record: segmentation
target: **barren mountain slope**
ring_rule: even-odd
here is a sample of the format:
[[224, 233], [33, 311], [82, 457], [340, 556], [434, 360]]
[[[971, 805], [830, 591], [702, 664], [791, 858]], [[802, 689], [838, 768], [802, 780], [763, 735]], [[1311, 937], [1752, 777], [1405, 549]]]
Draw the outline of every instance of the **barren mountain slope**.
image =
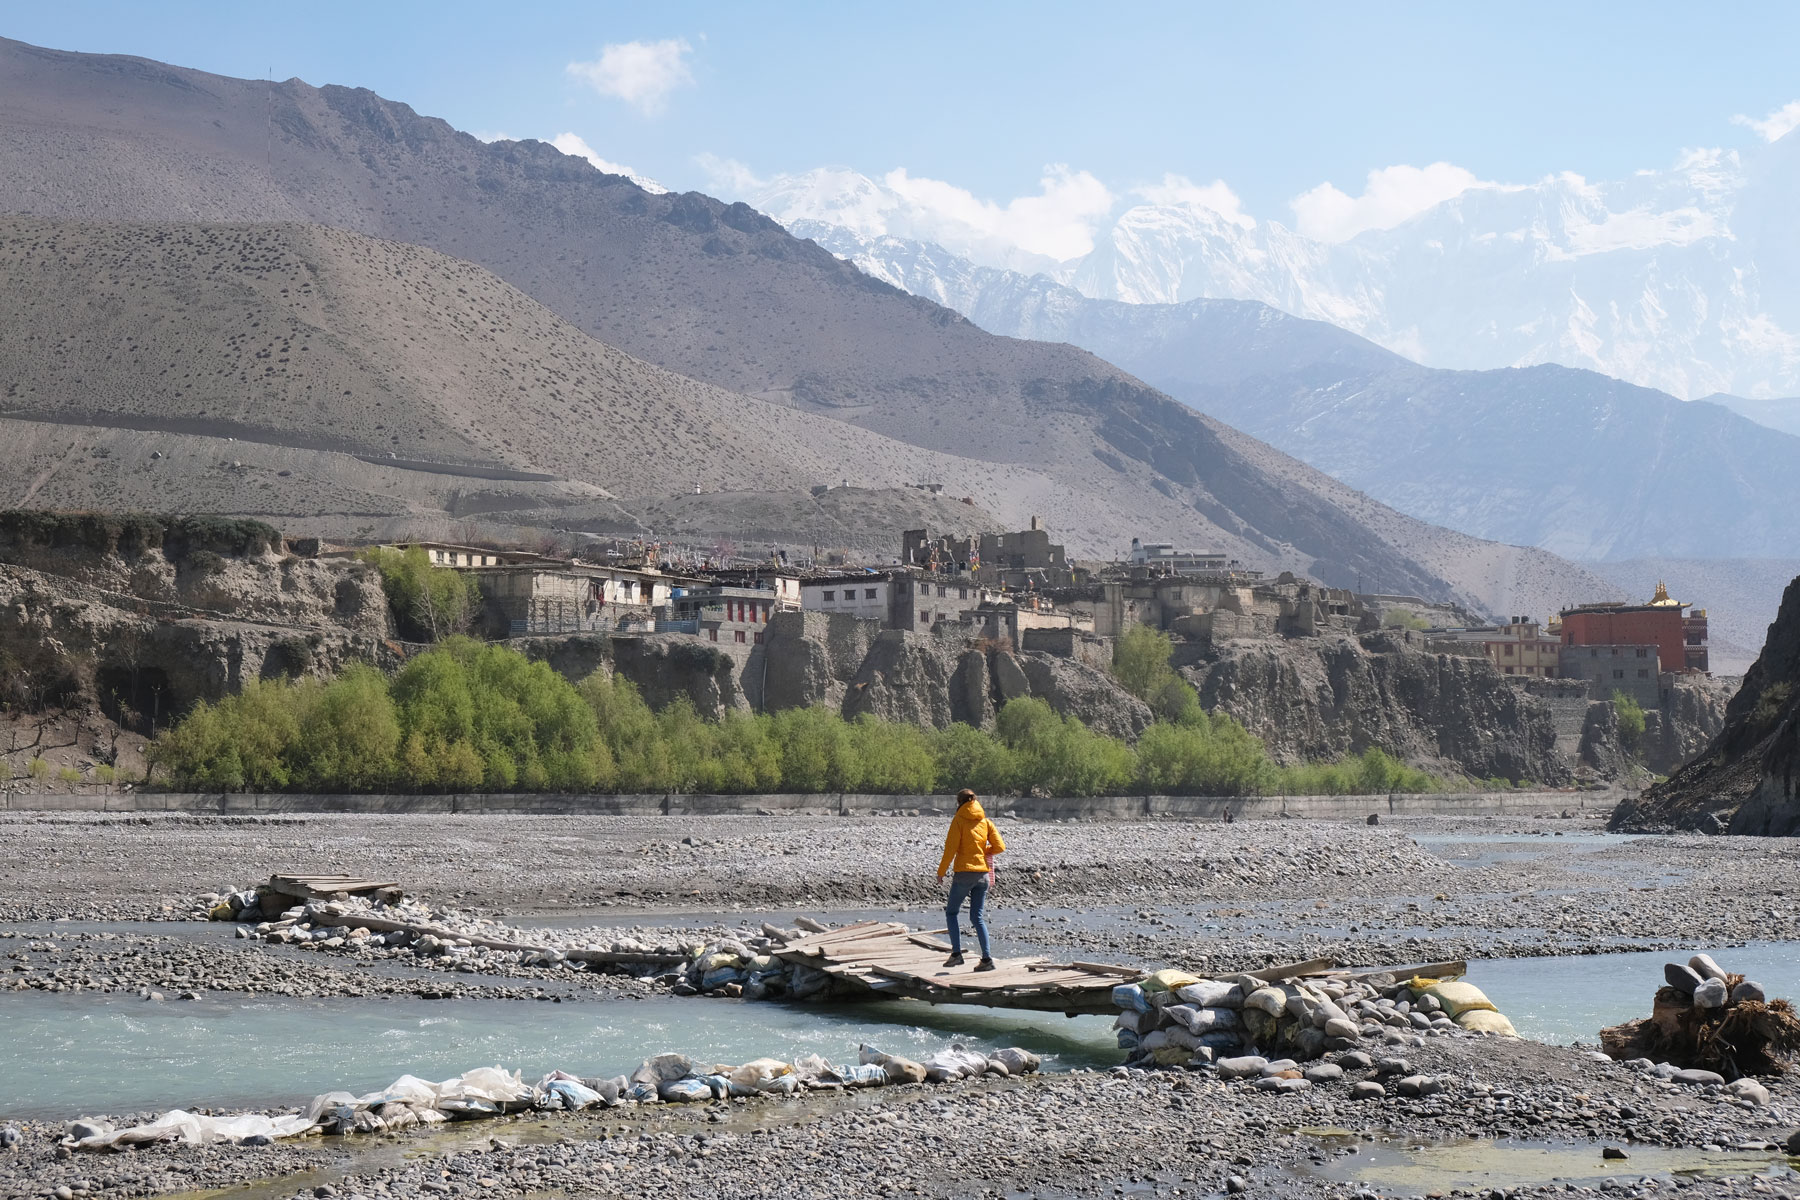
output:
[[706, 489], [804, 486], [845, 470], [891, 482], [958, 468], [994, 486], [1006, 471], [946, 458], [789, 408], [753, 401], [660, 369], [593, 340], [481, 268], [424, 249], [317, 226], [96, 224], [13, 217], [0, 219], [0, 390], [8, 415], [84, 419], [422, 461], [582, 480], [612, 492], [651, 493], [696, 484]]
[[[1270, 457], [1255, 465], [1183, 406], [1078, 349], [991, 337], [952, 312], [875, 281], [749, 209], [692, 194], [655, 196], [538, 142], [485, 144], [363, 90], [233, 80], [129, 58], [68, 54], [0, 41], [0, 209], [56, 216], [124, 220], [310, 220], [421, 244], [482, 264], [599, 339], [688, 376], [831, 415], [937, 452], [1018, 465], [1055, 483], [1041, 490], [988, 469], [938, 475], [1004, 517], [1041, 511], [1078, 554], [1116, 554], [1133, 533], [1220, 547], [1260, 565], [1310, 570], [1328, 580], [1479, 600], [1470, 589], [1443, 580], [1312, 490], [1291, 485]], [[485, 417], [473, 404], [450, 402], [438, 452], [513, 429], [502, 407]], [[549, 464], [568, 452], [513, 437], [515, 461]]]

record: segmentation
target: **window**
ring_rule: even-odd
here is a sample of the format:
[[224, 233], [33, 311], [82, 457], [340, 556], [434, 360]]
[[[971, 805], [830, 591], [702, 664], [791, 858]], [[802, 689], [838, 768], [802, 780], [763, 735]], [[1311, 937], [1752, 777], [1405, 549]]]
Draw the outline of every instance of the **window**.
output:
[[822, 593], [824, 602], [835, 602], [836, 594], [835, 590], [826, 590]]
[[1615, 680], [1624, 679], [1624, 671], [1616, 668], [1612, 673], [1612, 676]]
[[921, 611], [919, 620], [921, 624], [930, 624], [931, 615], [929, 611]]
[[764, 632], [759, 630], [754, 633], [754, 644], [762, 644], [764, 639]]
[[1647, 656], [1647, 648], [1638, 648], [1636, 651], [1636, 657], [1643, 658]]
[[1512, 675], [1516, 672], [1513, 666], [1507, 666], [1505, 669], [1505, 674]]
[[708, 630], [710, 640], [717, 643], [718, 637], [718, 630], [715, 628]]
[[1644, 679], [1648, 677], [1648, 671], [1644, 667], [1637, 670], [1637, 678]]
[[1510, 644], [1505, 644], [1503, 651], [1505, 657], [1512, 657], [1514, 653], [1514, 647]]
[[1590, 650], [1590, 658], [1598, 657], [1598, 648], [1594, 648]]
[[947, 589], [945, 585], [939, 585], [937, 588], [937, 596], [944, 599], [947, 595]]
[[868, 588], [864, 590], [864, 598], [868, 600], [873, 600], [877, 598], [876, 589], [872, 588]]
[[968, 591], [966, 587], [960, 587], [958, 590], [958, 599], [968, 599]]
[[735, 641], [738, 643], [742, 643], [746, 642], [746, 631], [742, 630], [737, 630], [735, 633]]

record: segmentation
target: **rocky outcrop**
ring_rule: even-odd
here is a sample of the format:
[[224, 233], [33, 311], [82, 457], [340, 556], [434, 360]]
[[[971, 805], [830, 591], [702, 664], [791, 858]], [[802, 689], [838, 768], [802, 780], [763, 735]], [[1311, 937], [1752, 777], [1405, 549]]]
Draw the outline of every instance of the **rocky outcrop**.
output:
[[1799, 577], [1787, 586], [1776, 620], [1770, 626], [1762, 653], [1725, 709], [1722, 726], [1702, 752], [1663, 783], [1624, 803], [1614, 814], [1611, 827], [1622, 830], [1697, 829], [1705, 832], [1787, 836], [1800, 833], [1800, 581]]
[[[359, 566], [257, 560], [224, 569], [208, 597], [222, 603], [246, 599], [264, 585], [284, 598], [234, 604], [245, 616], [121, 592], [26, 567], [0, 563], [0, 669], [10, 702], [24, 708], [97, 708], [120, 724], [148, 734], [187, 710], [195, 701], [222, 697], [259, 678], [333, 675], [354, 661], [397, 666], [404, 649], [387, 634], [387, 606], [377, 581]], [[252, 615], [273, 606], [311, 619], [275, 621]], [[161, 579], [161, 564], [139, 563], [148, 579]]]
[[1118, 686], [1111, 674], [1081, 661], [923, 633], [879, 629], [875, 623], [840, 614], [790, 613], [775, 615], [765, 633], [766, 677], [761, 693], [769, 710], [812, 705], [833, 706], [849, 717], [865, 714], [941, 729], [957, 722], [991, 729], [997, 710], [1011, 699], [1027, 696], [1041, 698], [1060, 714], [1077, 717], [1098, 731], [1133, 740], [1152, 721], [1148, 707]]
[[1447, 773], [1558, 785], [1571, 781], [1574, 764], [1557, 748], [1558, 724], [1546, 701], [1512, 685], [1484, 658], [1424, 652], [1388, 632], [1300, 639], [1245, 640], [1219, 643], [1208, 660], [1183, 668], [1183, 674], [1198, 686], [1203, 708], [1229, 713], [1265, 742], [1272, 757], [1283, 763], [1335, 760], [1374, 746], [1415, 765]]
[[1659, 775], [1670, 775], [1701, 753], [1723, 730], [1729, 701], [1736, 691], [1737, 682], [1704, 676], [1682, 677], [1664, 690], [1660, 709], [1647, 711], [1645, 729], [1638, 752], [1642, 765]]

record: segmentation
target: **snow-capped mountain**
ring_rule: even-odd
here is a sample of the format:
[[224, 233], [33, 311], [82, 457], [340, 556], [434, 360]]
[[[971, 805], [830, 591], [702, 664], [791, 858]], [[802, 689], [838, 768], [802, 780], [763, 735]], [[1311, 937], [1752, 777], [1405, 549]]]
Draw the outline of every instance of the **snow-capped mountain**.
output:
[[792, 227], [879, 279], [957, 309], [992, 333], [1079, 345], [1198, 408], [1411, 515], [1484, 538], [1538, 547], [1575, 559], [1790, 556], [1800, 544], [1800, 437], [1763, 427], [1717, 403], [1690, 402], [1588, 371], [1543, 363], [1526, 369], [1463, 371], [1426, 368], [1329, 323], [1295, 318], [1259, 302], [1223, 299], [1138, 304], [1091, 299], [1048, 278], [975, 266], [939, 248], [892, 237], [870, 239], [811, 221]]
[[1671, 168], [1598, 184], [1567, 173], [1526, 185], [1477, 184], [1391, 228], [1369, 230], [1341, 242], [1324, 242], [1199, 200], [1130, 206], [1095, 231], [1091, 252], [1060, 262], [1025, 253], [977, 224], [965, 228], [906, 188], [834, 168], [747, 185], [742, 198], [793, 228], [808, 220], [838, 226], [865, 239], [894, 238], [947, 244], [963, 262], [942, 264], [948, 275], [933, 279], [919, 262], [910, 271], [908, 288], [969, 312], [954, 296], [969, 283], [954, 276], [969, 265], [1040, 274], [1092, 299], [1166, 305], [1204, 298], [1256, 300], [1293, 315], [1336, 324], [1427, 366], [1472, 369], [1553, 363], [1589, 369], [1688, 399], [1721, 392], [1754, 398], [1800, 395], [1800, 223], [1792, 216], [1800, 190], [1800, 130], [1750, 150], [1687, 151]]

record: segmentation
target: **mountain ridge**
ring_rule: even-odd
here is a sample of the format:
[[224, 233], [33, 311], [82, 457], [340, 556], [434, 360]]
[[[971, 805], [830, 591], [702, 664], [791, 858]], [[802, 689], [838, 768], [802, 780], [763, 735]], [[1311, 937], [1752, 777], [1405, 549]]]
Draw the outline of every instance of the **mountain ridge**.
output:
[[[0, 209], [66, 220], [306, 221], [427, 248], [482, 266], [600, 342], [692, 380], [861, 427], [922, 449], [1044, 479], [990, 500], [1002, 520], [1042, 514], [1075, 553], [1113, 557], [1137, 534], [1221, 547], [1250, 563], [1313, 573], [1339, 585], [1367, 578], [1385, 588], [1488, 604], [1481, 594], [1422, 567], [1417, 556], [1462, 538], [1391, 513], [1379, 535], [1304, 465], [1240, 437], [1080, 349], [993, 337], [954, 312], [875, 280], [747, 207], [691, 193], [654, 195], [540, 142], [484, 142], [364, 89], [229, 79], [147, 61], [0, 45]], [[671, 466], [668, 493], [684, 489], [678, 463]]]

